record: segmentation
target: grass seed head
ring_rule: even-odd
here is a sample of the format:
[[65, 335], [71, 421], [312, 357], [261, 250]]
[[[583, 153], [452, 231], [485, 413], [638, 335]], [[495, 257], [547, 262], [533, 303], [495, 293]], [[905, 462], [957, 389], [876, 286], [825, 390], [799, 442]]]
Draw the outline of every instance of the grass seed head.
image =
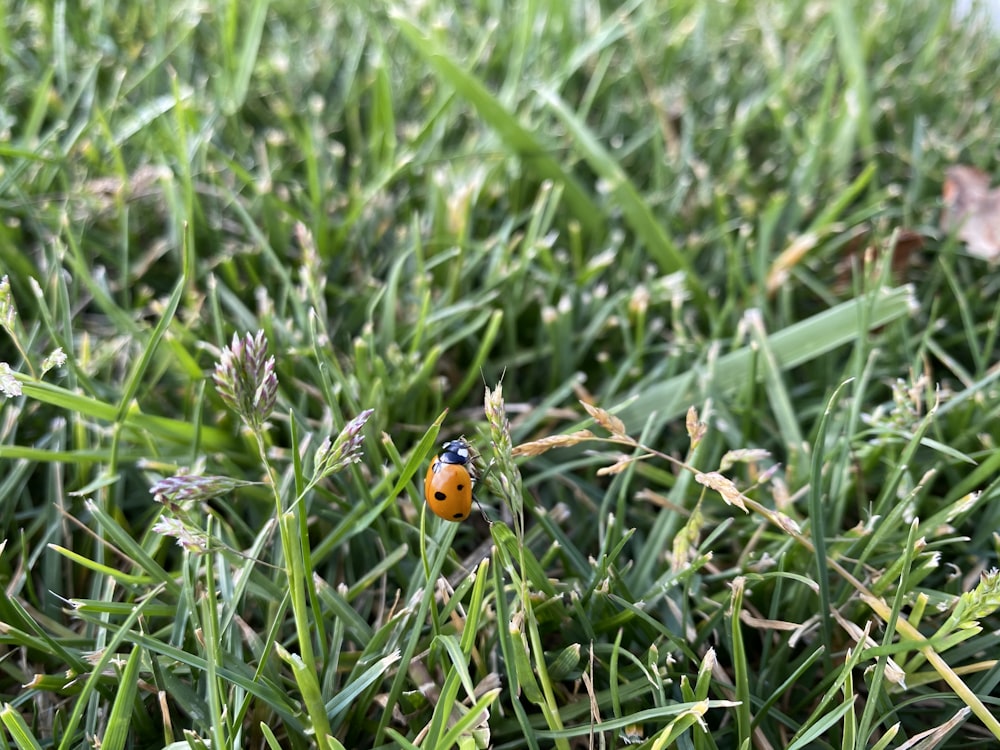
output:
[[532, 457], [540, 455], [554, 448], [567, 447], [576, 445], [594, 438], [594, 433], [585, 429], [570, 434], [549, 436], [525, 443], [519, 445], [513, 449], [512, 455], [516, 457], [521, 456], [527, 456]]
[[602, 408], [595, 406], [584, 401], [581, 401], [582, 406], [597, 423], [615, 437], [627, 439], [628, 437], [625, 425], [623, 421]]
[[242, 341], [235, 333], [229, 347], [225, 348], [216, 366], [213, 378], [220, 397], [254, 432], [260, 432], [275, 406], [278, 382], [275, 372], [274, 356], [266, 357], [267, 341], [261, 329], [255, 335], [247, 333]]
[[314, 462], [315, 469], [314, 474], [317, 479], [334, 473], [341, 470], [351, 464], [360, 462], [362, 455], [362, 448], [363, 438], [362, 429], [374, 411], [373, 409], [366, 409], [345, 425], [335, 440], [331, 442], [329, 437], [325, 438], [323, 442], [316, 451]]
[[16, 316], [16, 308], [13, 297], [8, 276], [4, 275], [0, 280], [0, 326], [13, 335], [14, 331], [14, 324]]
[[5, 362], [0, 362], [0, 391], [8, 398], [15, 398], [22, 395], [22, 391], [21, 386], [9, 365]]

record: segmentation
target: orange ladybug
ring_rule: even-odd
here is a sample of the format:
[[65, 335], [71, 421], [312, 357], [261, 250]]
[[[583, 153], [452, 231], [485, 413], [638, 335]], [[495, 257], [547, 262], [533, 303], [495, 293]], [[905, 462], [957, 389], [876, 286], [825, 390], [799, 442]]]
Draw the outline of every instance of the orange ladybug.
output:
[[472, 449], [466, 440], [460, 438], [446, 442], [442, 446], [441, 453], [433, 458], [425, 478], [425, 498], [430, 509], [434, 514], [447, 521], [458, 522], [465, 520], [471, 512], [473, 497], [472, 493], [476, 479]]

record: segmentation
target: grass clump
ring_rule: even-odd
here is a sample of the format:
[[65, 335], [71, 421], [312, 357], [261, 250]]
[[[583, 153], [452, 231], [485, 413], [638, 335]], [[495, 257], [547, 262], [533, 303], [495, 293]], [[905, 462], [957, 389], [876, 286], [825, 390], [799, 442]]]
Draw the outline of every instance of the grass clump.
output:
[[[998, 495], [997, 305], [992, 267], [938, 228], [940, 181], [958, 161], [996, 172], [995, 37], [955, 21], [945, 4], [884, 2], [523, 4], [196, 3], [152, 1], [140, 12], [129, 3], [18, 3], [0, 20], [0, 202], [0, 523], [0, 705], [0, 742], [12, 747], [623, 747], [989, 747], [996, 743]], [[424, 509], [421, 480], [437, 444], [464, 433], [479, 455], [478, 512], [462, 525], [440, 521]]]

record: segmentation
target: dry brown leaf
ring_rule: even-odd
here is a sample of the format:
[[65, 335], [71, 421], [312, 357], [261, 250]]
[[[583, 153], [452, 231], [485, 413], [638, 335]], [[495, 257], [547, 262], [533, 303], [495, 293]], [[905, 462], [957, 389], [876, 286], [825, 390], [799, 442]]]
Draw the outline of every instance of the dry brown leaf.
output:
[[834, 265], [835, 280], [832, 285], [836, 295], [851, 291], [854, 276], [857, 270], [868, 269], [869, 275], [868, 279], [869, 283], [877, 282], [883, 273], [883, 266], [879, 263], [886, 248], [890, 251], [890, 266], [893, 282], [904, 283], [917, 277], [923, 263], [919, 251], [925, 246], [925, 237], [920, 232], [902, 227], [894, 230], [887, 242], [876, 241], [871, 232], [861, 227], [856, 227], [853, 235], [846, 243], [842, 251], [842, 256]]
[[1000, 259], [1000, 189], [990, 189], [990, 177], [984, 172], [971, 166], [959, 165], [948, 168], [943, 189], [943, 199], [944, 207], [941, 218], [941, 227], [946, 231], [957, 230], [957, 237], [965, 243], [970, 254], [992, 261]]

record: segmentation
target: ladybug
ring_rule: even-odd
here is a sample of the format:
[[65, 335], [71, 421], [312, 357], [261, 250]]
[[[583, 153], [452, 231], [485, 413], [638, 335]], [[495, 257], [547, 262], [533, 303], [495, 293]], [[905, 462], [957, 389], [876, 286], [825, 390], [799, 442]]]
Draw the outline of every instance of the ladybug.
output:
[[443, 443], [441, 453], [433, 458], [425, 478], [425, 498], [430, 509], [434, 514], [447, 521], [457, 522], [465, 520], [470, 515], [473, 499], [472, 492], [476, 478], [472, 449], [466, 440], [461, 438]]

